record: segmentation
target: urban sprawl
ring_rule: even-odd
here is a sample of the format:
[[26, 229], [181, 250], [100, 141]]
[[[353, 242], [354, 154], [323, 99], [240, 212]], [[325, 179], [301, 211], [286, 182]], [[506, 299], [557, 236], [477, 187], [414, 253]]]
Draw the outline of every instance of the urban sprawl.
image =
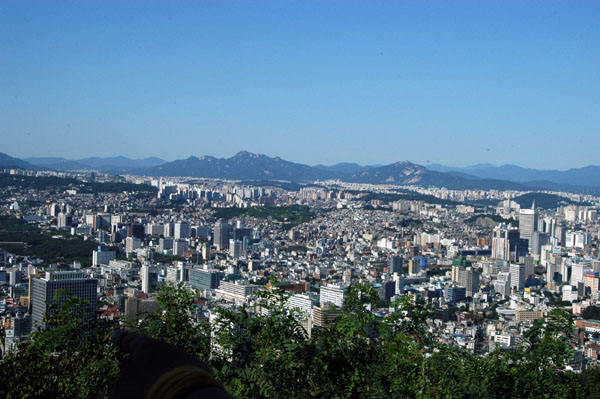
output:
[[[422, 298], [436, 310], [426, 324], [436, 339], [482, 356], [497, 348], [509, 350], [518, 345], [531, 325], [557, 307], [570, 311], [574, 316], [576, 332], [569, 340], [575, 354], [568, 368], [575, 371], [598, 362], [600, 321], [590, 309], [598, 305], [600, 276], [598, 197], [567, 193], [544, 193], [564, 199], [553, 207], [537, 203], [535, 193], [491, 190], [448, 190], [443, 188], [346, 183], [339, 181], [320, 181], [304, 185], [281, 182], [245, 182], [182, 178], [157, 178], [86, 173], [38, 172], [7, 168], [5, 176], [74, 178], [83, 183], [129, 183], [146, 185], [152, 190], [109, 192], [82, 190], [75, 185], [64, 189], [10, 185], [0, 187], [0, 213], [3, 238], [0, 244], [0, 311], [4, 336], [3, 355], [13, 350], [36, 329], [44, 327], [44, 318], [59, 289], [89, 302], [93, 313], [109, 319], [140, 319], [157, 307], [156, 292], [161, 283], [174, 282], [194, 291], [198, 310], [189, 317], [214, 321], [219, 308], [234, 309], [257, 302], [257, 292], [277, 285], [289, 295], [283, 306], [297, 310], [296, 314], [308, 334], [331, 323], [344, 305], [348, 287], [359, 282], [373, 286], [379, 294], [378, 306], [369, 310], [381, 318], [394, 310], [389, 306], [397, 297]], [[70, 259], [35, 253], [36, 245], [10, 232], [22, 230], [48, 238], [44, 242], [87, 247], [82, 257]], [[517, 202], [520, 197], [532, 199], [527, 204]]]

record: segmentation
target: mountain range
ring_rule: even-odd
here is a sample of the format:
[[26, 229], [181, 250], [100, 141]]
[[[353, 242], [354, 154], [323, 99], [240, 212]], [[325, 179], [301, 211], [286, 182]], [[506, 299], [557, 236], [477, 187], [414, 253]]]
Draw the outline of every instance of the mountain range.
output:
[[141, 159], [133, 159], [121, 156], [115, 157], [94, 157], [84, 158], [76, 160], [57, 157], [37, 157], [25, 158], [24, 160], [29, 163], [39, 167], [55, 170], [67, 171], [80, 170], [99, 170], [109, 172], [126, 172], [131, 169], [144, 168], [152, 167], [167, 163], [166, 161], [156, 157], [152, 157]]
[[550, 190], [596, 194], [600, 194], [600, 166], [592, 166], [565, 171], [528, 169], [512, 165], [495, 166], [490, 164], [483, 164], [460, 168], [432, 164], [426, 167], [406, 161], [385, 165], [362, 166], [355, 163], [339, 163], [331, 166], [321, 165], [312, 166], [288, 161], [281, 158], [242, 151], [229, 158], [218, 158], [210, 156], [191, 157], [170, 162], [157, 158], [133, 159], [124, 157], [100, 158], [96, 157], [73, 160], [62, 158], [26, 158], [22, 160], [0, 153], [0, 165], [33, 169], [68, 170], [97, 170], [112, 173], [125, 173], [148, 176], [172, 176], [242, 180], [281, 180], [295, 182], [336, 179], [349, 182], [379, 184], [412, 185], [445, 187], [449, 189]]
[[495, 166], [491, 164], [480, 164], [461, 168], [444, 166], [437, 164], [430, 164], [427, 169], [448, 173], [462, 173], [485, 179], [507, 179], [516, 182], [550, 182], [560, 184], [600, 187], [600, 166], [588, 166], [580, 168], [575, 168], [563, 171], [557, 170], [542, 170], [527, 168], [509, 164], [499, 166]]

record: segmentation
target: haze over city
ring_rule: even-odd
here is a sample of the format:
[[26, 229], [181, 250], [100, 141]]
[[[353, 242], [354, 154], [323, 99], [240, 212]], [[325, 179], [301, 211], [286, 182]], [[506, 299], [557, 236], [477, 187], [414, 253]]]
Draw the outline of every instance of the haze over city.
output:
[[170, 161], [204, 154], [229, 158], [241, 149], [311, 165], [353, 162], [368, 165], [407, 160], [424, 165], [431, 163], [459, 166], [481, 163], [511, 164], [540, 169], [568, 169], [597, 163], [600, 122], [600, 53], [600, 5], [594, 1], [417, 2], [273, 2], [86, 2], [6, 1], [0, 4], [0, 49], [0, 133], [2, 151], [16, 157], [54, 156], [75, 159], [92, 156], [159, 157]]

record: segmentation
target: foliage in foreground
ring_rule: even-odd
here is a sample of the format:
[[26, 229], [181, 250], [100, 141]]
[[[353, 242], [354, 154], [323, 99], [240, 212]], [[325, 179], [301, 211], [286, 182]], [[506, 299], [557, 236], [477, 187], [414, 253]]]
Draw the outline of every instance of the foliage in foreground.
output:
[[[135, 331], [165, 340], [210, 364], [218, 377], [237, 398], [422, 398], [596, 398], [600, 396], [595, 387], [600, 380], [600, 370], [592, 367], [579, 374], [561, 371], [573, 355], [566, 339], [572, 332], [572, 319], [567, 313], [557, 310], [535, 324], [526, 335], [522, 346], [513, 351], [497, 351], [485, 357], [476, 357], [458, 349], [437, 343], [428, 332], [425, 321], [431, 314], [425, 303], [407, 297], [395, 303], [395, 311], [384, 318], [376, 318], [366, 309], [376, 303], [377, 295], [371, 287], [360, 284], [350, 287], [346, 308], [332, 326], [314, 331], [310, 340], [294, 315], [284, 310], [282, 292], [276, 289], [261, 291], [257, 306], [222, 311], [212, 326], [206, 320], [194, 325], [189, 316], [196, 311], [192, 293], [174, 285], [163, 286], [158, 295], [160, 308], [140, 323], [129, 327]], [[109, 334], [116, 326], [114, 322], [99, 319], [86, 324], [67, 311], [51, 315], [54, 328], [35, 333], [32, 342], [23, 345], [0, 364], [0, 397], [13, 398], [53, 397], [58, 398], [107, 398], [112, 381], [116, 380], [120, 355], [109, 343]]]

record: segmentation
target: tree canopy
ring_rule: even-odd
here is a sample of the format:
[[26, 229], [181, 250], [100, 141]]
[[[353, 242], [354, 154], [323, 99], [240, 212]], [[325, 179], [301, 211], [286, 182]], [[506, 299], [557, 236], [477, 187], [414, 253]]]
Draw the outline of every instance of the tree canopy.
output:
[[[284, 306], [287, 296], [274, 285], [259, 292], [255, 305], [220, 309], [214, 321], [190, 317], [199, 314], [193, 292], [175, 284], [161, 286], [157, 296], [159, 308], [141, 321], [130, 321], [128, 328], [168, 342], [207, 363], [232, 394], [239, 398], [444, 398], [464, 397], [479, 398], [589, 398], [600, 397], [595, 387], [600, 380], [600, 371], [595, 367], [576, 373], [562, 371], [573, 355], [568, 340], [573, 332], [572, 316], [561, 310], [554, 310], [545, 319], [537, 321], [524, 337], [523, 343], [514, 350], [505, 351], [498, 349], [483, 358], [460, 349], [438, 342], [430, 332], [426, 322], [432, 310], [423, 299], [408, 296], [392, 303], [388, 314], [381, 318], [369, 310], [378, 302], [375, 288], [365, 284], [351, 286], [344, 306], [335, 322], [325, 327], [313, 329], [311, 335], [302, 327], [303, 315]], [[116, 379], [122, 355], [110, 344], [109, 333], [118, 326], [114, 321], [97, 319], [85, 322], [73, 315], [73, 306], [51, 314], [53, 328], [34, 333], [31, 339], [5, 358], [0, 365], [0, 396], [5, 398], [64, 397], [77, 398], [107, 398], [112, 382]], [[75, 299], [72, 305], [84, 306]]]

